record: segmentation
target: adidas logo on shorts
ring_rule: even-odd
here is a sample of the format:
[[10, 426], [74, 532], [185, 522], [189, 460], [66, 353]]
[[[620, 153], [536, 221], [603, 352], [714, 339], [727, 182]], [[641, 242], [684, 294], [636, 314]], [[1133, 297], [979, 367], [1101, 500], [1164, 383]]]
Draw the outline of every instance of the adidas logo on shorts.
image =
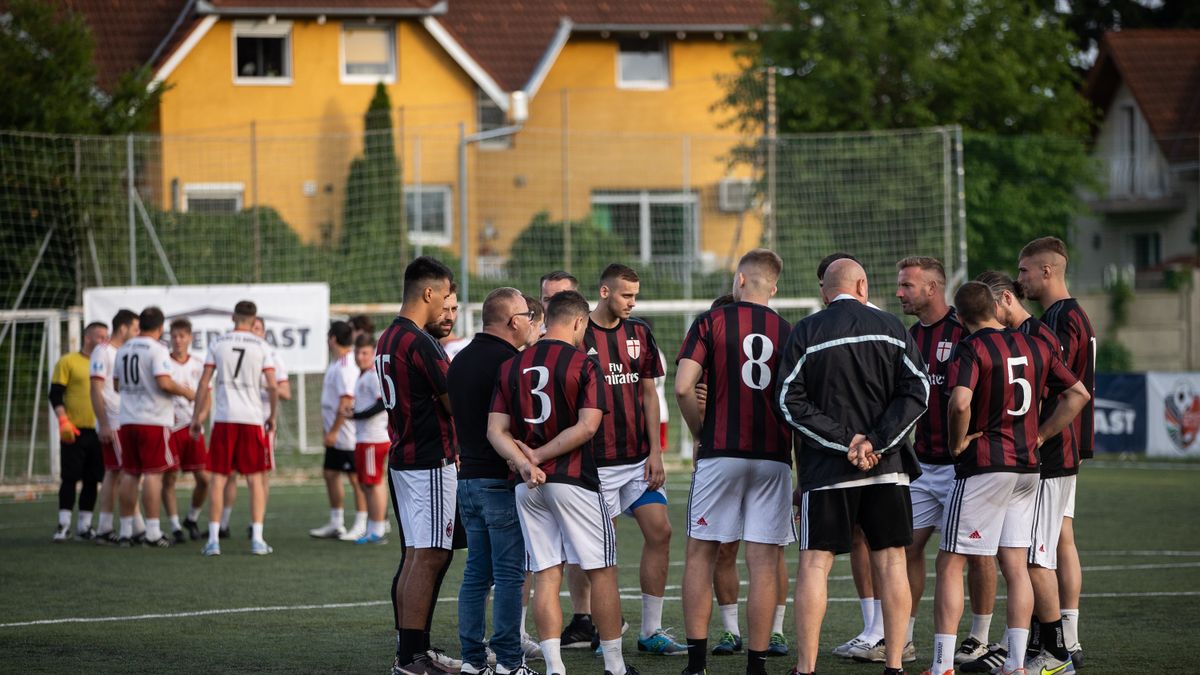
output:
[[970, 534], [968, 538], [973, 540], [977, 540], [982, 538], [981, 534], [976, 530]]
[[708, 524], [704, 517], [700, 517], [695, 523], [699, 526], [707, 526]]

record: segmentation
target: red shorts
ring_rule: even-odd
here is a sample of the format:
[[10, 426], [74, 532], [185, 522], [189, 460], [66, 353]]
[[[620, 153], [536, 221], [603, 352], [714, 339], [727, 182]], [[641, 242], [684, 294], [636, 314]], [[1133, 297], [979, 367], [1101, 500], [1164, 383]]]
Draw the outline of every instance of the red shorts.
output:
[[379, 443], [357, 443], [354, 452], [355, 470], [360, 483], [364, 485], [376, 485], [381, 484], [388, 465], [389, 441]]
[[172, 432], [169, 441], [169, 447], [177, 463], [177, 468], [186, 472], [203, 471], [208, 469], [208, 452], [203, 434], [197, 439], [191, 439], [190, 427], [184, 427]]
[[112, 443], [101, 442], [101, 448], [104, 467], [106, 471], [118, 471], [122, 468], [121, 453], [121, 447], [119, 433], [113, 433]]
[[119, 429], [118, 433], [122, 455], [122, 471], [134, 475], [146, 473], [161, 473], [170, 469], [176, 462], [169, 448], [170, 428], [165, 426], [134, 424], [126, 424]]
[[244, 475], [258, 473], [272, 469], [273, 463], [263, 427], [259, 425], [222, 422], [218, 422], [213, 425], [210, 439], [208, 468], [215, 474], [228, 475], [235, 471]]

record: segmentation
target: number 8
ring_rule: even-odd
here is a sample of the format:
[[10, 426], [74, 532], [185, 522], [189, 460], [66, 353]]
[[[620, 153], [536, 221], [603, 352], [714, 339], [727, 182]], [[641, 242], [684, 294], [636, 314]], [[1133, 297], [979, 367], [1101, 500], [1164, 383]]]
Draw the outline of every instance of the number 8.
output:
[[[773, 375], [767, 363], [773, 355], [773, 344], [765, 335], [752, 333], [745, 337], [742, 344], [742, 350], [747, 359], [743, 364], [741, 370], [741, 377], [747, 387], [758, 390], [764, 390], [770, 383]], [[756, 339], [761, 341], [761, 354], [759, 359], [754, 358], [755, 344]]]

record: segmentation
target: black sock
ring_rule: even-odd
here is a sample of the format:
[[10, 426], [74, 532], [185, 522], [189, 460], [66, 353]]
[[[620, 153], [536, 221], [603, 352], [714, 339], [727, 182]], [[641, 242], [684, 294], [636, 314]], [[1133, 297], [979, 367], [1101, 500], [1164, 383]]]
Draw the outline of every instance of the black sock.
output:
[[406, 665], [412, 663], [417, 653], [423, 653], [422, 644], [423, 640], [422, 631], [419, 629], [401, 629], [397, 656], [401, 665]]
[[580, 621], [584, 621], [591, 622], [591, 614], [574, 613], [572, 619], [572, 623]]
[[688, 654], [688, 664], [687, 669], [689, 673], [704, 673], [706, 666], [707, 648], [708, 642], [707, 638], [701, 639], [695, 639], [687, 638]]
[[1066, 649], [1061, 618], [1053, 622], [1043, 622], [1041, 625], [1042, 648], [1059, 660], [1069, 660], [1069, 651]]
[[1041, 623], [1036, 615], [1031, 618], [1030, 629], [1030, 633], [1027, 645], [1027, 652], [1041, 652]]
[[767, 651], [756, 651], [747, 649], [747, 664], [746, 671], [747, 675], [766, 675], [766, 671]]
[[422, 632], [422, 636], [421, 651], [427, 651], [431, 649], [430, 637], [431, 633], [427, 630]]
[[893, 668], [885, 667], [884, 671], [884, 675], [904, 675], [904, 671], [902, 667], [900, 668]]

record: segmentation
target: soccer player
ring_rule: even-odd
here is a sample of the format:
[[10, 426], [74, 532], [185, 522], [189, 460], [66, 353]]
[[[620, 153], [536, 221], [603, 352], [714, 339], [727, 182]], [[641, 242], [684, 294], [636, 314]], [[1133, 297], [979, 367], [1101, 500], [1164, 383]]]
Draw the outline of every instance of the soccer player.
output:
[[59, 513], [58, 526], [53, 536], [53, 542], [62, 542], [72, 538], [71, 519], [76, 499], [76, 483], [82, 483], [79, 495], [79, 511], [74, 535], [84, 540], [93, 538], [92, 517], [97, 497], [98, 484], [104, 479], [104, 468], [99, 439], [96, 430], [96, 417], [91, 405], [89, 372], [91, 353], [108, 341], [108, 328], [104, 323], [94, 322], [85, 327], [80, 351], [64, 355], [55, 365], [51, 379], [49, 399], [58, 419], [61, 448], [61, 467], [62, 479], [59, 492]]
[[[963, 285], [955, 294], [955, 306], [971, 334], [959, 343], [947, 374], [949, 387], [947, 442], [956, 461], [953, 501], [945, 512], [942, 527], [943, 536], [938, 556], [933, 661], [929, 672], [953, 675], [955, 634], [963, 608], [962, 570], [968, 556], [998, 556], [1007, 589], [1007, 659], [997, 672], [1004, 674], [1025, 673], [1023, 656], [1029, 635], [1029, 619], [1033, 606], [1033, 590], [1026, 561], [1033, 525], [1038, 489], [1039, 445], [1068, 425], [1090, 397], [1047, 342], [1004, 327], [995, 316], [996, 304], [990, 287], [975, 281]], [[1050, 401], [1058, 401], [1055, 412], [1038, 425], [1038, 411], [1043, 394]], [[1040, 669], [1039, 674], [1062, 671]]]
[[168, 446], [171, 427], [175, 421], [172, 395], [194, 400], [196, 390], [173, 381], [169, 352], [159, 340], [163, 332], [164, 316], [160, 308], [152, 306], [144, 309], [139, 316], [139, 335], [124, 343], [114, 356], [114, 383], [121, 396], [118, 433], [122, 450], [122, 473], [119, 491], [121, 513], [118, 545], [132, 546], [133, 526], [139, 480], [142, 484], [142, 504], [145, 515], [145, 545], [165, 549], [171, 541], [161, 531], [159, 519], [163, 492], [163, 473], [171, 469], [175, 461]]
[[[766, 305], [776, 291], [783, 262], [775, 252], [757, 248], [741, 257], [733, 281], [734, 303], [702, 314], [692, 325], [678, 354], [675, 392], [683, 418], [694, 437], [699, 438], [688, 506], [688, 535], [683, 590], [688, 662], [685, 674], [705, 673], [715, 562], [719, 544], [746, 540], [746, 559], [749, 572], [747, 674], [762, 675], [765, 667], [777, 597], [779, 547], [795, 541], [791, 521], [791, 432], [779, 417], [773, 402], [773, 382], [782, 346], [791, 332], [788, 323]], [[703, 373], [706, 378], [706, 401], [702, 417], [695, 389]]]
[[581, 294], [564, 290], [552, 297], [546, 308], [546, 335], [530, 348], [505, 363], [499, 371], [488, 424], [488, 440], [496, 451], [509, 458], [519, 450], [544, 474], [545, 484], [535, 487], [538, 477], [524, 463], [518, 466], [526, 483], [516, 487], [517, 510], [525, 540], [528, 567], [536, 574], [535, 617], [548, 673], [566, 674], [558, 637], [563, 623], [559, 599], [564, 563], [578, 564], [589, 576], [596, 627], [599, 631], [606, 675], [637, 675], [637, 670], [624, 662], [621, 651], [621, 622], [617, 580], [615, 530], [601, 487], [595, 459], [586, 447], [599, 427], [607, 407], [598, 364], [580, 349], [588, 324], [589, 305]]
[[534, 329], [531, 333], [526, 344], [522, 349], [533, 345], [540, 337], [544, 332], [544, 303], [530, 295], [522, 294], [527, 306], [532, 313], [531, 323]]
[[[181, 471], [192, 472], [195, 482], [188, 513], [180, 528], [174, 490], [174, 476], [170, 473], [167, 478], [172, 486], [169, 495], [165, 495], [168, 511], [172, 518], [172, 527], [176, 543], [182, 543], [181, 529], [185, 529], [193, 542], [201, 538], [197, 523], [209, 488], [208, 453], [203, 434], [194, 440], [191, 436], [189, 427], [194, 414], [194, 402], [184, 397], [177, 396], [173, 399], [174, 411], [174, 422], [169, 442], [170, 451], [179, 463]], [[193, 338], [192, 324], [187, 318], [177, 318], [172, 321], [169, 328], [171, 349], [172, 380], [195, 391], [203, 374], [203, 360], [189, 353]]]
[[[115, 544], [119, 539], [113, 527], [113, 513], [117, 487], [120, 480], [121, 458], [120, 440], [117, 434], [119, 426], [120, 397], [114, 387], [114, 360], [116, 352], [126, 341], [138, 334], [138, 315], [127, 309], [121, 309], [114, 315], [109, 341], [99, 345], [92, 353], [89, 366], [91, 389], [91, 403], [96, 419], [105, 473], [99, 493], [100, 508], [96, 539], [96, 544]], [[139, 524], [141, 530], [144, 534], [144, 525]]]
[[[903, 657], [905, 661], [916, 660], [912, 634], [926, 579], [925, 547], [934, 530], [940, 527], [954, 484], [953, 457], [946, 443], [945, 379], [952, 349], [966, 335], [954, 309], [946, 304], [946, 280], [944, 266], [937, 258], [915, 256], [902, 259], [896, 265], [898, 272], [896, 295], [905, 314], [918, 318], [909, 331], [924, 360], [930, 383], [928, 412], [917, 421], [913, 446], [921, 466], [921, 475], [910, 486], [913, 516], [913, 544], [906, 549], [909, 587], [912, 595], [912, 605]], [[972, 610], [971, 632], [955, 653], [954, 662], [960, 665], [981, 657], [988, 651], [988, 637], [995, 599], [996, 571], [992, 557], [972, 556], [968, 560]], [[882, 661], [884, 646], [881, 641], [871, 650], [874, 661]]]
[[[235, 305], [233, 316], [234, 330], [224, 334], [210, 344], [198, 390], [194, 414], [190, 428], [193, 439], [199, 437], [210, 406], [215, 400], [209, 452], [210, 488], [210, 517], [208, 540], [201, 552], [206, 556], [220, 556], [219, 532], [226, 481], [234, 470], [245, 476], [250, 494], [251, 528], [251, 554], [268, 555], [274, 550], [263, 540], [263, 524], [267, 498], [264, 474], [273, 466], [265, 435], [275, 429], [277, 417], [277, 397], [269, 344], [251, 332], [258, 307], [252, 301], [240, 301]], [[259, 400], [259, 389], [264, 383], [268, 390], [270, 407], [266, 417]]]
[[438, 670], [429, 645], [429, 632], [440, 586], [451, 561], [454, 529], [457, 481], [454, 434], [446, 380], [449, 363], [438, 341], [422, 329], [441, 318], [453, 275], [444, 264], [426, 255], [414, 259], [405, 270], [401, 311], [377, 342], [375, 361], [390, 430], [389, 479], [393, 508], [400, 523], [404, 551], [393, 582], [392, 596], [397, 633], [397, 651], [392, 673], [396, 675], [422, 675]]
[[[1082, 581], [1082, 572], [1073, 530], [1076, 478], [1081, 462], [1093, 456], [1094, 436], [1094, 401], [1089, 400], [1078, 417], [1061, 435], [1050, 438], [1042, 449], [1041, 496], [1030, 562], [1040, 626], [1030, 641], [1035, 649], [1039, 644], [1048, 651], [1047, 657], [1061, 659], [1062, 647], [1056, 643], [1060, 635], [1076, 667], [1083, 665], [1083, 654], [1078, 635], [1079, 605]], [[1019, 254], [1017, 283], [1027, 297], [1039, 303], [1044, 309], [1041, 319], [1060, 339], [1064, 361], [1093, 397], [1095, 381], [1096, 337], [1089, 319], [1077, 301], [1071, 297], [1066, 285], [1068, 258], [1065, 243], [1054, 237], [1042, 237], [1027, 244]], [[1041, 411], [1043, 415], [1053, 415], [1053, 407]]]
[[359, 314], [349, 318], [347, 322], [351, 325], [353, 332], [353, 336], [355, 340], [361, 335], [367, 335], [373, 339], [375, 336], [375, 328], [373, 320], [369, 315]]
[[[309, 531], [310, 536], [317, 538], [336, 538], [346, 541], [355, 541], [365, 536], [368, 517], [366, 497], [355, 470], [355, 425], [349, 422], [349, 417], [343, 414], [345, 409], [353, 405], [354, 391], [361, 372], [355, 363], [351, 325], [343, 321], [333, 321], [327, 335], [327, 341], [330, 352], [330, 363], [325, 374], [321, 398], [321, 406], [324, 429], [325, 457], [323, 471], [330, 508], [330, 519], [327, 524]], [[343, 474], [349, 479], [355, 499], [356, 514], [353, 526], [348, 532], [344, 526], [344, 512], [343, 507], [345, 495], [342, 483]]]
[[457, 293], [457, 283], [451, 283], [451, 295], [448, 299], [441, 318], [437, 325], [436, 331], [426, 326], [426, 331], [437, 337], [448, 357], [451, 361], [471, 340], [454, 335], [454, 330], [459, 309], [459, 303]]
[[367, 499], [368, 521], [366, 533], [357, 540], [356, 544], [386, 544], [387, 496], [383, 483], [390, 442], [379, 379], [373, 368], [376, 342], [372, 335], [364, 333], [355, 340], [354, 358], [360, 373], [355, 385], [353, 397], [348, 417], [354, 421], [355, 431], [355, 467], [359, 483], [363, 489]]
[[540, 300], [544, 308], [548, 305], [549, 299], [559, 292], [566, 290], [577, 291], [579, 283], [577, 278], [565, 271], [560, 270], [556, 270], [545, 274], [541, 277], [539, 286], [541, 295]]

